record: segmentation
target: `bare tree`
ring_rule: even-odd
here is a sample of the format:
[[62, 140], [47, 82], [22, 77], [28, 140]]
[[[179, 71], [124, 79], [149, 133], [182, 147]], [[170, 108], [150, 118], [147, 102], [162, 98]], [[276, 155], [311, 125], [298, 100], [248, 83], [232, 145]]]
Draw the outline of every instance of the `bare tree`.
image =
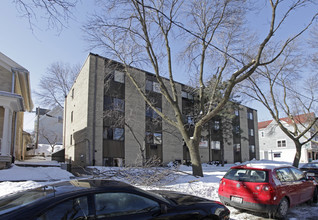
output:
[[72, 10], [76, 5], [79, 0], [13, 0], [14, 5], [15, 4], [18, 11], [22, 16], [28, 19], [30, 29], [33, 31], [33, 28], [37, 26], [35, 23], [39, 16], [42, 20], [44, 18], [47, 22], [48, 28], [52, 28], [60, 31], [67, 26], [68, 19], [72, 17]]
[[44, 106], [54, 107], [58, 105], [63, 108], [64, 104], [64, 100], [74, 82], [75, 79], [80, 69], [80, 65], [71, 66], [67, 64], [60, 62], [56, 62], [51, 64], [47, 69], [46, 75], [42, 75], [39, 84], [39, 90], [34, 93], [39, 98], [39, 102]]
[[[203, 176], [199, 149], [202, 127], [222, 110], [230, 98], [234, 87], [252, 75], [258, 67], [265, 66], [275, 61], [283, 52], [288, 44], [301, 34], [304, 30], [284, 41], [276, 41], [276, 50], [271, 55], [263, 56], [269, 43], [273, 41], [274, 35], [280, 30], [281, 26], [293, 13], [296, 9], [307, 5], [308, 1], [293, 1], [289, 3], [288, 8], [280, 8], [282, 1], [269, 0], [269, 4], [264, 5], [270, 7], [271, 13], [268, 17], [264, 17], [264, 21], [271, 20], [267, 27], [263, 27], [267, 34], [262, 39], [251, 42], [246, 29], [245, 15], [249, 9], [248, 2], [243, 0], [199, 1], [157, 0], [117, 0], [115, 1], [101, 1], [101, 14], [95, 14], [83, 28], [87, 34], [87, 38], [93, 47], [103, 48], [106, 54], [124, 64], [126, 74], [149, 106], [153, 108], [161, 118], [179, 130], [190, 152], [193, 171], [194, 175]], [[191, 71], [196, 75], [200, 108], [199, 117], [194, 126], [193, 134], [189, 134], [185, 128], [182, 112], [178, 100], [179, 96], [176, 89], [175, 74], [180, 67], [174, 58], [179, 55], [179, 60], [185, 60], [191, 67]], [[160, 86], [161, 93], [167, 101], [174, 112], [174, 117], [170, 117], [157, 110], [152, 104], [130, 70], [130, 66], [138, 66], [141, 65], [151, 67]], [[206, 80], [215, 75], [216, 85], [226, 80], [226, 87], [222, 92], [222, 99], [215, 99], [218, 86], [211, 90], [209, 94], [205, 95]], [[204, 108], [206, 103], [205, 97], [209, 97], [208, 108]], [[163, 76], [167, 77], [169, 82], [165, 83]]]
[[51, 151], [53, 154], [54, 150], [54, 149], [58, 140], [59, 140], [59, 135], [53, 131], [52, 130], [48, 130], [43, 128], [39, 130], [39, 134], [48, 142], [51, 148]]
[[[263, 104], [267, 109], [277, 124], [278, 127], [294, 142], [296, 149], [296, 153], [294, 159], [293, 166], [298, 167], [301, 155], [301, 150], [302, 146], [311, 141], [318, 133], [318, 129], [312, 130], [317, 123], [318, 119], [314, 114], [318, 109], [318, 104], [317, 100], [318, 94], [317, 86], [318, 86], [316, 78], [309, 76], [306, 78], [301, 76], [302, 71], [306, 71], [304, 64], [305, 60], [302, 61], [299, 49], [290, 46], [274, 63], [258, 69], [259, 75], [251, 76], [242, 90], [247, 96]], [[283, 117], [287, 117], [288, 124], [286, 120], [282, 120]]]

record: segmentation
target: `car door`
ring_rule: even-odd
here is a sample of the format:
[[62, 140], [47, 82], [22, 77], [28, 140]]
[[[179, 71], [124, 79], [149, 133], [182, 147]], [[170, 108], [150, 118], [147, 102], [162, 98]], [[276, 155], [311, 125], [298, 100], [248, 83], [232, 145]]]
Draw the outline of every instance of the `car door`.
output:
[[90, 216], [89, 209], [88, 201], [86, 196], [83, 196], [75, 198], [70, 198], [61, 202], [60, 203], [49, 208], [40, 214], [41, 215], [35, 219], [37, 220], [50, 220], [63, 219], [67, 220], [72, 219], [84, 219], [88, 216]]
[[285, 168], [280, 168], [276, 170], [276, 175], [278, 179], [281, 183], [281, 185], [277, 186], [277, 190], [280, 194], [279, 198], [284, 198], [282, 197], [288, 196], [290, 199], [290, 205], [292, 206], [298, 203], [299, 199], [300, 199], [299, 188], [301, 185], [299, 182], [295, 181], [295, 178], [292, 172], [288, 167], [283, 167]]
[[314, 185], [313, 185], [312, 181], [306, 180], [304, 173], [302, 171], [295, 168], [290, 168], [294, 175], [296, 179], [297, 185], [299, 186], [297, 189], [298, 192], [300, 196], [299, 204], [300, 203], [307, 201], [312, 198], [313, 193], [314, 189]]

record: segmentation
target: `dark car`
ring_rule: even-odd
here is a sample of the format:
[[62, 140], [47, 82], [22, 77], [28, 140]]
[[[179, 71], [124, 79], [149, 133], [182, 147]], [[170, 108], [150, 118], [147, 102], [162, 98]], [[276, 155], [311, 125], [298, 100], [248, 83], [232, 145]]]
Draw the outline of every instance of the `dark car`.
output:
[[242, 165], [232, 167], [221, 180], [218, 192], [220, 199], [223, 203], [237, 208], [260, 212], [269, 214], [269, 216], [274, 216], [278, 218], [283, 218], [287, 213], [289, 208], [304, 202], [312, 202], [317, 203], [317, 184], [311, 177], [307, 177], [301, 170], [287, 164], [263, 163], [260, 162], [256, 163], [249, 163]]
[[111, 180], [105, 180], [88, 179], [84, 180], [74, 180], [55, 184], [29, 190], [0, 198], [0, 219], [13, 220], [26, 219], [30, 220], [73, 219], [79, 220], [90, 219], [184, 219], [229, 219], [230, 212], [222, 203], [193, 196], [170, 191], [145, 191], [125, 183]]
[[303, 165], [300, 169], [301, 170], [307, 173], [312, 173], [314, 174], [314, 178], [315, 178], [317, 182], [318, 180], [318, 162], [309, 162], [311, 163], [307, 163]]

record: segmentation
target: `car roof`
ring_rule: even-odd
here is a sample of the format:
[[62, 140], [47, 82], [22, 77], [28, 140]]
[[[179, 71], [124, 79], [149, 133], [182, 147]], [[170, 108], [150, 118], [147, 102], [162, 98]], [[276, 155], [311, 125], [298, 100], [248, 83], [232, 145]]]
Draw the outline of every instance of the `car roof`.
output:
[[277, 168], [290, 167], [294, 167], [290, 164], [285, 162], [274, 161], [268, 160], [262, 160], [256, 161], [256, 160], [254, 161], [248, 161], [236, 166], [231, 167], [231, 168], [236, 169], [242, 168], [243, 169], [254, 169], [273, 170]]

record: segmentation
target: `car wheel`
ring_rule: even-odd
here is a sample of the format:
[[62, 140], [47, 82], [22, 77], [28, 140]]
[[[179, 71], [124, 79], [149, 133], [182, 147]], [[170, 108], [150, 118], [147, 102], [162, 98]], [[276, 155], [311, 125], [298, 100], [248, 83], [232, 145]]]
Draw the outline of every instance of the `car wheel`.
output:
[[287, 199], [285, 198], [283, 198], [280, 202], [276, 211], [276, 212], [275, 216], [279, 219], [281, 219], [285, 217], [288, 211], [289, 205], [289, 203]]

